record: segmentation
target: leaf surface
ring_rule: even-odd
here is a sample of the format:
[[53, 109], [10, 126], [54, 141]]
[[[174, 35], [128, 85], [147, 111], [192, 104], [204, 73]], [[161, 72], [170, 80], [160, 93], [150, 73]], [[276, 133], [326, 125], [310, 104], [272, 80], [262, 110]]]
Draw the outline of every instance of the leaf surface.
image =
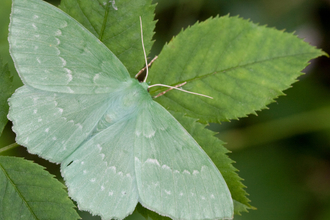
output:
[[141, 16], [143, 25], [143, 31], [145, 48], [148, 55], [153, 43], [152, 38], [155, 25], [154, 16], [155, 4], [152, 4], [152, 0], [137, 0], [133, 1], [129, 0], [113, 1], [99, 0], [95, 1], [77, 0], [62, 0], [61, 3], [60, 8], [69, 14], [89, 30], [107, 46], [122, 62], [126, 66], [132, 78], [144, 66], [144, 57], [141, 42], [139, 16]]
[[[203, 122], [220, 122], [245, 116], [263, 108], [270, 103], [292, 84], [301, 73], [300, 71], [308, 65], [308, 61], [324, 54], [321, 50], [316, 49], [292, 34], [261, 26], [237, 17], [224, 16], [209, 19], [204, 22], [198, 23], [182, 32], [165, 46], [150, 70], [150, 76], [148, 80], [151, 85], [160, 83], [172, 86], [185, 82], [184, 89], [214, 97], [210, 99], [177, 91], [171, 91], [156, 99], [160, 103], [168, 109], [178, 112], [185, 112], [189, 116], [199, 119]], [[161, 87], [154, 87], [149, 90], [153, 96], [167, 89]]]
[[79, 219], [79, 216], [73, 208], [75, 206], [68, 197], [66, 192], [63, 188], [64, 186], [40, 166], [31, 162], [21, 158], [0, 156], [0, 219], [12, 220], [16, 220], [20, 219], [25, 220], [68, 220]]
[[9, 105], [8, 107], [7, 99], [9, 98], [13, 91], [12, 80], [12, 75], [11, 75], [7, 65], [6, 63], [3, 67], [2, 60], [0, 57], [0, 135], [1, 135], [4, 128], [7, 123], [7, 116]]

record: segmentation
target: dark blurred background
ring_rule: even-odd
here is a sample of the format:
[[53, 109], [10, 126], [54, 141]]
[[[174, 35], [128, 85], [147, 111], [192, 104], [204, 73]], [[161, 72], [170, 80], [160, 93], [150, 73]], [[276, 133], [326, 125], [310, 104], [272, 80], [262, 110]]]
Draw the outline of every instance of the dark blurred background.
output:
[[[258, 210], [252, 210], [248, 213], [242, 213], [242, 216], [235, 216], [235, 220], [305, 220], [330, 220], [330, 76], [329, 72], [330, 62], [329, 58], [322, 57], [315, 60], [303, 71], [307, 74], [300, 77], [293, 87], [285, 91], [286, 95], [278, 98], [275, 102], [269, 105], [269, 109], [258, 112], [258, 116], [251, 115], [238, 121], [225, 122], [220, 125], [211, 124], [209, 128], [219, 132], [218, 137], [227, 143], [226, 147], [233, 152], [229, 156], [236, 162], [234, 166], [239, 170], [239, 175], [244, 179], [243, 183], [247, 186], [246, 191], [250, 194], [251, 204]], [[164, 43], [169, 41], [175, 35], [188, 26], [213, 16], [230, 14], [232, 16], [239, 16], [257, 23], [289, 32], [294, 32], [302, 39], [330, 54], [330, 0], [182, 0], [157, 0], [156, 17], [158, 21], [156, 28], [155, 43], [151, 56], [159, 53]], [[0, 55], [5, 62], [9, 62], [11, 70], [15, 72], [8, 52], [7, 34], [11, 0], [1, 0], [0, 13]], [[23, 147], [19, 147], [6, 153], [21, 156], [35, 161], [45, 166], [53, 174], [60, 176], [57, 166], [27, 154]], [[14, 135], [10, 129], [12, 125], [8, 124], [0, 140], [0, 148], [14, 142]], [[90, 217], [85, 213], [83, 219], [100, 219]], [[20, 86], [20, 80], [16, 77], [15, 82]], [[60, 1], [51, 1], [56, 5]]]

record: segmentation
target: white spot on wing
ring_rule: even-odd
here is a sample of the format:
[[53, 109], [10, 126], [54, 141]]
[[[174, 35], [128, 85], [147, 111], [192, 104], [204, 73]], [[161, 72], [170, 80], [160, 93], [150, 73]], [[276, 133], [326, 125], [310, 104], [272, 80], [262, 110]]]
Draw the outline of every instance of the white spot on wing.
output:
[[195, 170], [193, 171], [193, 175], [198, 175], [199, 173], [199, 171]]
[[63, 69], [69, 74], [72, 74], [72, 71], [70, 69], [66, 68]]
[[101, 189], [101, 191], [104, 191], [105, 188], [102, 184]]
[[144, 136], [148, 138], [150, 138], [154, 136], [155, 135], [155, 131], [153, 131], [147, 134], [144, 133]]
[[109, 191], [109, 196], [112, 196], [113, 195], [113, 191]]
[[61, 43], [59, 39], [58, 38], [54, 38], [56, 39], [56, 46], [57, 46]]
[[68, 26], [68, 24], [65, 20], [64, 22], [61, 26], [61, 28], [64, 28]]
[[141, 134], [141, 132], [136, 130], [135, 133], [138, 138]]
[[107, 168], [113, 171], [115, 174], [116, 172], [116, 167], [114, 166], [110, 166], [112, 167]]
[[110, 123], [112, 122], [112, 117], [116, 117], [109, 114], [106, 114], [105, 116], [105, 120]]
[[97, 144], [96, 146], [98, 149], [100, 153], [102, 149], [102, 148], [100, 144]]
[[95, 74], [94, 78], [93, 76], [93, 81], [96, 85], [97, 84], [96, 81], [97, 80], [99, 79], [100, 74]]
[[71, 82], [73, 78], [73, 76], [69, 73], [65, 76], [68, 78], [67, 83]]
[[45, 131], [47, 134], [49, 132], [49, 128], [46, 128]]
[[183, 196], [183, 193], [181, 191], [179, 195], [182, 196]]
[[74, 93], [74, 91], [69, 87], [67, 87], [69, 93]]
[[169, 190], [164, 190], [166, 194], [170, 195], [171, 193], [171, 191]]
[[55, 137], [53, 137], [52, 140], [57, 140], [57, 138]]
[[34, 109], [33, 112], [35, 115], [37, 113], [37, 109]]
[[190, 172], [186, 170], [185, 170], [182, 172], [190, 175]]
[[33, 30], [37, 30], [38, 29], [35, 23], [32, 23], [32, 27], [35, 29]]
[[206, 171], [207, 169], [208, 171], [208, 167], [205, 165], [203, 165], [201, 169], [201, 171], [202, 173]]
[[61, 52], [57, 47], [53, 47], [57, 50], [57, 55], [58, 57], [61, 53]]
[[89, 181], [91, 182], [95, 182], [96, 180], [97, 179], [93, 178]]
[[66, 66], [67, 63], [65, 59], [61, 57], [58, 57], [61, 59], [62, 63], [62, 67]]
[[163, 166], [162, 164], [162, 169], [169, 170], [171, 170], [170, 167], [164, 164]]
[[37, 15], [33, 15], [33, 19], [38, 19], [40, 17]]
[[63, 113], [64, 110], [62, 108], [58, 108], [58, 110], [61, 112], [59, 113]]
[[210, 197], [213, 199], [215, 198], [215, 197], [212, 193]]
[[135, 157], [135, 165], [137, 166], [141, 166], [141, 162], [138, 157]]
[[87, 172], [87, 170], [83, 170], [83, 174], [86, 174]]
[[40, 65], [41, 63], [41, 62], [39, 58], [36, 58], [37, 61]]
[[41, 122], [43, 120], [40, 118], [39, 117], [38, 122]]
[[146, 160], [145, 163], [152, 164], [156, 164], [157, 166], [161, 166], [160, 165], [157, 159], [154, 159], [150, 158]]
[[61, 36], [62, 34], [61, 30], [58, 29], [55, 33], [55, 36]]

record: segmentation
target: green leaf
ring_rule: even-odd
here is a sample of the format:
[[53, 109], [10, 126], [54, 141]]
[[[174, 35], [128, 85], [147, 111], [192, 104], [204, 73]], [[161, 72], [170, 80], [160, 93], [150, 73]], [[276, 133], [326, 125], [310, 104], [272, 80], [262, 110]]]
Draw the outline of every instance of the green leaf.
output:
[[[150, 70], [150, 76], [148, 80], [153, 84], [160, 83], [173, 86], [187, 81], [184, 89], [213, 97], [212, 99], [184, 93], [179, 91], [171, 91], [156, 99], [161, 104], [168, 109], [178, 112], [185, 112], [189, 116], [199, 119], [203, 122], [219, 122], [246, 116], [264, 108], [293, 83], [307, 65], [309, 60], [318, 56], [325, 55], [321, 50], [316, 49], [292, 34], [261, 26], [237, 17], [224, 16], [209, 19], [204, 22], [196, 24], [182, 32], [165, 46]], [[162, 87], [152, 87], [149, 92], [154, 95], [166, 90]]]
[[154, 16], [155, 4], [152, 5], [152, 0], [137, 0], [133, 1], [129, 0], [114, 1], [104, 0], [91, 1], [83, 0], [62, 0], [60, 7], [62, 10], [66, 12], [82, 24], [106, 45], [122, 62], [126, 67], [132, 77], [144, 66], [144, 58], [140, 34], [141, 32], [140, 27], [139, 16], [141, 16], [143, 25], [143, 31], [145, 48], [148, 55], [153, 43], [152, 38], [155, 25]]
[[13, 91], [12, 80], [12, 76], [8, 68], [8, 63], [3, 66], [2, 62], [2, 60], [0, 57], [0, 136], [4, 128], [7, 123], [7, 116], [9, 105], [8, 107], [7, 99], [9, 98]]
[[12, 3], [11, 0], [3, 0], [1, 1], [0, 14], [0, 55], [3, 59], [7, 61], [7, 56], [9, 59], [9, 54], [8, 47], [9, 49], [8, 42], [7, 38], [8, 36], [8, 29], [9, 19], [11, 4]]
[[[141, 220], [148, 219], [148, 218], [142, 215], [142, 214], [135, 210], [132, 214], [125, 218], [125, 220]], [[142, 207], [139, 203], [138, 206], [141, 206]], [[147, 210], [146, 208], [145, 210]]]
[[0, 156], [0, 219], [9, 220], [16, 220], [20, 219], [25, 220], [67, 220], [79, 219], [79, 216], [73, 208], [75, 206], [68, 197], [63, 185], [44, 169], [43, 167], [21, 158], [9, 157]]
[[163, 216], [160, 215], [144, 207], [139, 203], [136, 207], [135, 211], [139, 213], [147, 220], [171, 220], [171, 218]]

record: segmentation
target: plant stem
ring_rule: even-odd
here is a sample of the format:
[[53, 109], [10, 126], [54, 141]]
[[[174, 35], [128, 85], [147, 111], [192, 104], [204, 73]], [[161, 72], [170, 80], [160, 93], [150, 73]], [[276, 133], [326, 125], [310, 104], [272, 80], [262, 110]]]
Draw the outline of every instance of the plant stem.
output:
[[259, 146], [263, 145], [283, 139], [291, 137], [296, 135], [309, 133], [326, 129], [330, 129], [330, 108], [329, 106], [306, 112], [295, 114], [294, 115], [254, 125], [241, 129], [236, 129], [222, 132], [217, 136], [222, 140], [228, 143], [226, 146], [229, 150], [239, 150], [255, 146]]
[[21, 146], [15, 142], [16, 143], [11, 144], [0, 149], [0, 154], [4, 152], [19, 146]]

